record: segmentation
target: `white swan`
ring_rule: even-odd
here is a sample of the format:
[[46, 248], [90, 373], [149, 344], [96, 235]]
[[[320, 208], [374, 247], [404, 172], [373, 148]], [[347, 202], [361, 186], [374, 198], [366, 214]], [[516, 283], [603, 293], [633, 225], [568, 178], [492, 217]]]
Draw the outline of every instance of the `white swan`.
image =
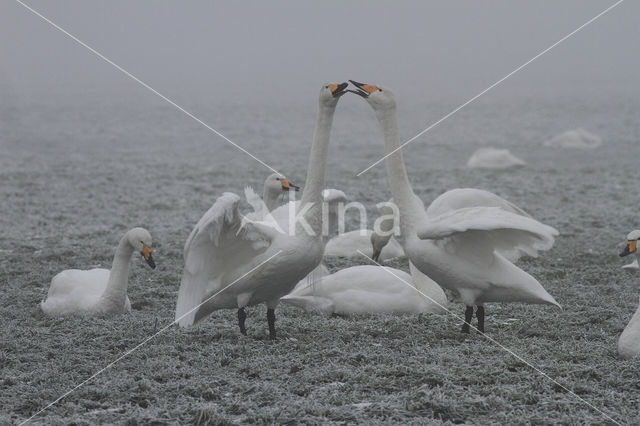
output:
[[262, 220], [267, 214], [275, 209], [281, 204], [279, 201], [282, 195], [292, 190], [299, 191], [299, 187], [290, 182], [286, 177], [277, 173], [273, 173], [266, 178], [263, 185], [263, 194], [262, 198], [250, 187], [245, 187], [245, 198], [255, 211], [246, 216], [254, 220]]
[[545, 146], [556, 148], [583, 149], [594, 149], [602, 145], [602, 139], [598, 136], [589, 132], [582, 128], [579, 128], [567, 131], [563, 133], [559, 134], [544, 142]]
[[65, 270], [54, 276], [51, 282], [47, 298], [39, 305], [46, 314], [56, 316], [78, 313], [84, 314], [123, 313], [131, 311], [131, 305], [127, 294], [128, 278], [131, 256], [134, 251], [139, 251], [145, 259], [151, 268], [155, 268], [151, 245], [152, 241], [150, 233], [142, 228], [133, 228], [123, 236], [116, 250], [111, 270], [106, 269], [76, 270], [78, 269]]
[[[637, 309], [630, 321], [621, 334], [618, 341], [618, 354], [625, 359], [630, 359], [640, 354], [640, 303]], [[640, 255], [637, 250], [637, 244], [640, 237], [640, 230], [635, 230], [628, 234], [625, 249], [620, 255], [622, 257], [632, 254], [636, 254], [636, 259], [632, 264], [623, 266], [625, 269], [636, 273], [638, 266], [638, 258]]]
[[342, 315], [376, 313], [409, 314], [414, 313], [443, 313], [448, 302], [442, 289], [434, 282], [411, 265], [411, 275], [398, 269], [368, 265], [346, 268], [318, 279], [314, 283], [301, 282], [289, 295], [282, 297], [282, 301], [300, 308], [308, 312], [316, 312]]
[[475, 151], [468, 161], [467, 163], [467, 167], [472, 168], [493, 169], [497, 170], [525, 166], [526, 162], [516, 157], [507, 149], [498, 149], [488, 147], [490, 148], [481, 148]]
[[624, 251], [620, 253], [620, 257], [623, 257], [633, 253], [635, 255], [635, 259], [629, 264], [623, 266], [622, 268], [632, 273], [636, 272], [640, 269], [638, 261], [640, 257], [640, 254], [637, 250], [637, 242], [640, 238], [640, 230], [634, 230], [628, 234], [627, 239], [626, 245]]
[[[432, 278], [443, 287], [457, 291], [461, 299], [467, 305], [462, 331], [468, 334], [473, 312], [473, 305], [477, 305], [478, 330], [484, 333], [484, 302], [509, 302], [546, 303], [559, 306], [552, 296], [531, 276], [517, 267], [501, 254], [497, 250], [512, 252], [515, 258], [523, 253], [536, 256], [537, 251], [550, 248], [557, 233], [555, 229], [536, 221], [525, 214], [518, 214], [511, 209], [500, 206], [464, 206], [469, 202], [463, 194], [469, 190], [457, 190], [452, 194], [446, 193], [441, 196], [425, 211], [422, 201], [415, 196], [410, 185], [402, 156], [396, 118], [396, 105], [393, 93], [390, 89], [351, 81], [359, 90], [353, 91], [367, 100], [374, 110], [383, 132], [386, 152], [386, 166], [393, 197], [400, 211], [400, 229], [403, 248], [415, 267]], [[486, 198], [487, 191], [470, 192], [470, 195], [484, 193]], [[508, 203], [491, 193], [503, 203]]]
[[[296, 221], [294, 232], [280, 232], [264, 223], [243, 221], [238, 209], [240, 198], [233, 193], [224, 193], [200, 220], [186, 242], [184, 252], [185, 263], [177, 303], [175, 319], [182, 327], [191, 325], [218, 309], [237, 308], [240, 332], [246, 335], [244, 307], [266, 302], [270, 338], [275, 339], [275, 310], [280, 298], [292, 290], [297, 282], [308, 274], [320, 263], [324, 249], [322, 237], [322, 192], [324, 184], [325, 166], [333, 117], [340, 96], [344, 94], [347, 83], [323, 85], [319, 97], [319, 108], [307, 172], [307, 179], [298, 213], [305, 221]], [[285, 208], [289, 209], [287, 204], [274, 211]]]

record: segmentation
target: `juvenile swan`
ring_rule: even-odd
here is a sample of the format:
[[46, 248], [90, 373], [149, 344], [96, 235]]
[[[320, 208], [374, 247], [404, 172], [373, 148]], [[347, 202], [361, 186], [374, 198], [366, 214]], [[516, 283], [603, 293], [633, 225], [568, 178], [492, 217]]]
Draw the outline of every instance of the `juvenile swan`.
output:
[[[623, 331], [618, 341], [618, 352], [620, 356], [625, 359], [630, 359], [640, 354], [640, 303], [638, 308], [628, 324]], [[630, 267], [626, 265], [625, 269], [635, 272], [638, 264], [637, 260], [640, 255], [637, 250], [637, 244], [640, 237], [640, 230], [633, 230], [627, 237], [626, 245], [624, 251], [619, 255], [622, 257], [635, 253], [636, 257], [635, 263], [635, 267]]]
[[408, 178], [401, 150], [397, 124], [395, 96], [389, 88], [350, 81], [359, 89], [354, 92], [364, 98], [373, 109], [382, 129], [386, 154], [386, 168], [393, 198], [399, 209], [400, 232], [405, 253], [416, 268], [436, 281], [440, 286], [456, 291], [467, 307], [462, 332], [469, 333], [474, 305], [478, 306], [476, 313], [479, 331], [484, 332], [485, 302], [513, 302], [558, 304], [536, 279], [513, 264], [502, 252], [512, 253], [512, 260], [522, 254], [536, 255], [537, 251], [551, 248], [558, 231], [535, 220], [510, 203], [487, 191], [459, 189], [447, 192], [436, 199], [426, 211], [421, 200], [414, 194]]
[[133, 228], [123, 236], [116, 250], [111, 270], [99, 268], [88, 270], [71, 269], [62, 271], [52, 279], [47, 298], [40, 305], [43, 311], [48, 315], [59, 316], [78, 313], [83, 314], [101, 314], [106, 313], [119, 314], [131, 311], [131, 305], [127, 295], [128, 279], [131, 257], [134, 251], [139, 251], [150, 267], [154, 269], [155, 265], [152, 255], [152, 237], [146, 229], [140, 228]]

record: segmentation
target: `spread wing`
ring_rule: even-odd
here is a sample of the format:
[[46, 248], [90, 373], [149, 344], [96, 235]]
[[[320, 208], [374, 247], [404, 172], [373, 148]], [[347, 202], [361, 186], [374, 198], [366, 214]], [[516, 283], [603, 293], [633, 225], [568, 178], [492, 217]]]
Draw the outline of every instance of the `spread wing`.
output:
[[258, 226], [243, 220], [239, 210], [240, 197], [232, 193], [224, 193], [203, 216], [194, 228], [186, 242], [184, 250], [184, 259], [185, 263], [178, 298], [175, 319], [182, 326], [193, 325], [197, 311], [196, 307], [202, 303], [205, 295], [221, 290], [224, 284], [223, 278], [226, 274], [252, 264], [257, 256], [265, 251], [271, 243], [271, 236]]
[[[448, 191], [441, 195], [432, 202], [426, 212], [429, 219], [444, 218], [447, 214], [456, 211], [460, 211], [459, 215], [451, 215], [448, 220], [454, 220], [461, 217], [466, 217], [466, 222], [459, 225], [462, 227], [470, 225], [469, 231], [492, 231], [490, 240], [494, 249], [511, 261], [515, 261], [524, 255], [537, 256], [537, 252], [550, 249], [553, 245], [558, 232], [553, 228], [542, 224], [534, 219], [527, 213], [512, 203], [488, 191], [470, 188], [461, 188]], [[466, 209], [475, 207], [497, 208], [506, 213], [511, 213], [513, 216], [492, 210], [476, 210], [471, 212]], [[476, 216], [472, 225], [469, 220], [472, 215]], [[474, 235], [475, 239], [483, 240], [481, 235]], [[492, 229], [483, 229], [484, 224]], [[519, 228], [524, 225], [526, 230]], [[505, 228], [499, 228], [503, 224]], [[530, 220], [519, 220], [525, 218]]]
[[536, 258], [538, 251], [549, 249], [553, 244], [558, 231], [551, 227], [543, 224], [528, 216], [514, 213], [499, 207], [468, 207], [447, 212], [435, 217], [428, 217], [426, 221], [419, 226], [417, 233], [419, 238], [424, 239], [441, 240], [448, 251], [460, 255], [465, 254], [475, 256], [487, 256], [491, 258], [494, 250], [504, 255], [511, 260], [516, 259], [525, 254]]
[[246, 200], [253, 210], [253, 212], [246, 214], [247, 217], [253, 220], [261, 220], [266, 217], [269, 211], [266, 205], [261, 197], [254, 191], [252, 187], [247, 186], [244, 191]]

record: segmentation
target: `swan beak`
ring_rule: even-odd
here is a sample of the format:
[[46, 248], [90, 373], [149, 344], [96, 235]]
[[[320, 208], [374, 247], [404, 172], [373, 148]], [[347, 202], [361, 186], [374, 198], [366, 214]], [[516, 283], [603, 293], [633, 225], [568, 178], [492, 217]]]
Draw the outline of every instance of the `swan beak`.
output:
[[369, 95], [370, 94], [380, 89], [376, 86], [357, 82], [353, 80], [348, 80], [359, 89], [356, 91], [352, 90], [347, 90], [350, 92], [358, 95], [366, 99]]
[[143, 249], [142, 247], [141, 253], [143, 257], [149, 266], [153, 269], [155, 269], [156, 265], [152, 257], [152, 248], [148, 246], [143, 244]]
[[280, 179], [280, 181], [283, 191], [288, 190], [300, 191], [298, 190], [301, 188], [293, 184], [287, 179]]
[[375, 246], [376, 245], [373, 245], [373, 249], [372, 260], [376, 262], [379, 262], [379, 258], [381, 253]]
[[338, 84], [332, 83], [328, 85], [329, 88], [334, 98], [338, 98], [346, 93], [347, 91], [345, 90], [348, 85], [347, 81], [342, 83]]
[[622, 257], [626, 256], [635, 252], [636, 252], [637, 248], [637, 240], [628, 240], [624, 249], [623, 252], [621, 252], [619, 256]]

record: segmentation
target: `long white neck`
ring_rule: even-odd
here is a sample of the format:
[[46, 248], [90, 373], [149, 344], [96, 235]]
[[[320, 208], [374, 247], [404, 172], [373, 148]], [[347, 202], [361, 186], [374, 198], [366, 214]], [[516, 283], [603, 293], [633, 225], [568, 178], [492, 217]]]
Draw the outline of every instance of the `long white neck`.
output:
[[[322, 232], [322, 192], [324, 188], [326, 159], [330, 140], [330, 133], [336, 106], [328, 106], [321, 103], [319, 107], [309, 161], [307, 171], [307, 175], [300, 206], [300, 209], [304, 209], [306, 204], [313, 203], [312, 207], [307, 211], [304, 217], [316, 236], [320, 236]], [[302, 224], [296, 222], [296, 235], [306, 232]]]
[[265, 187], [263, 193], [263, 201], [269, 212], [273, 211], [277, 206], [278, 208], [278, 199], [280, 195], [280, 192], [275, 192], [268, 189], [265, 184]]
[[[411, 227], [415, 222], [417, 214], [414, 196], [407, 174], [401, 149], [386, 157], [385, 162], [394, 202], [397, 203], [400, 214], [400, 228], [403, 234], [405, 234], [407, 227]], [[386, 154], [389, 154], [400, 146], [399, 134], [397, 124], [396, 109], [394, 107], [378, 110], [376, 110], [376, 115], [382, 129]]]
[[120, 241], [115, 253], [107, 285], [104, 292], [101, 296], [98, 302], [100, 308], [106, 311], [123, 311], [127, 295], [128, 279], [131, 257], [134, 249], [129, 242], [126, 233]]

